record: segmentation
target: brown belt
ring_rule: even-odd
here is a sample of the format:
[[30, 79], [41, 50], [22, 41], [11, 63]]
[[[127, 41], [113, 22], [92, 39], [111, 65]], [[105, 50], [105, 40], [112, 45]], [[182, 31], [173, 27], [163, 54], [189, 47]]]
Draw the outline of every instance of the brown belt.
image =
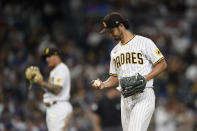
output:
[[58, 102], [56, 101], [51, 102], [53, 103], [45, 103], [46, 108], [47, 107], [50, 107]]

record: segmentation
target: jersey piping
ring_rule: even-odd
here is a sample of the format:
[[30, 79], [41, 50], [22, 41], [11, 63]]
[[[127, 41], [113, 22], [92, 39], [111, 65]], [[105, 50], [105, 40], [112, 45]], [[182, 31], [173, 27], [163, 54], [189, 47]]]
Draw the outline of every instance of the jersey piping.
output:
[[126, 44], [132, 40], [133, 40], [136, 35], [134, 35], [133, 38], [132, 38], [126, 42], [122, 43], [120, 42], [121, 45], [125, 45]]
[[115, 74], [109, 73], [110, 77], [111, 76], [117, 77], [117, 74]]
[[157, 64], [165, 58], [164, 57], [160, 58], [157, 62], [154, 63], [155, 66]]

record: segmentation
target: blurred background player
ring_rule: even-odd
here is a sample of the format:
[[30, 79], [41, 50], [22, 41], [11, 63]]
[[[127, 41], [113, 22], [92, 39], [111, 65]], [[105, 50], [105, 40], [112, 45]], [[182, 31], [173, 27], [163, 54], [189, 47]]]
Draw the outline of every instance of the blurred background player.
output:
[[44, 56], [50, 69], [51, 69], [48, 82], [44, 81], [39, 81], [38, 84], [39, 85], [45, 90], [45, 92], [43, 96], [43, 101], [46, 106], [46, 120], [47, 126], [49, 131], [67, 131], [69, 126], [70, 121], [72, 116], [72, 107], [69, 101], [70, 95], [70, 90], [71, 86], [70, 81], [70, 72], [67, 66], [62, 62], [61, 57], [61, 52], [54, 48], [46, 48], [44, 52]]
[[106, 90], [104, 96], [97, 101], [94, 106], [96, 107], [94, 109], [93, 107], [94, 115], [94, 131], [122, 131], [120, 115], [120, 93], [116, 89], [110, 88]]

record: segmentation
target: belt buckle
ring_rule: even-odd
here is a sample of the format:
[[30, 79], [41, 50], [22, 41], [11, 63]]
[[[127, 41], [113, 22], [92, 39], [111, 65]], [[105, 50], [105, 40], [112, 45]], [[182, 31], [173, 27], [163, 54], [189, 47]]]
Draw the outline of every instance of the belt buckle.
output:
[[50, 107], [52, 105], [49, 103], [45, 103], [46, 108], [47, 107]]
[[46, 107], [50, 107], [55, 104], [57, 103], [57, 101], [53, 101], [52, 104], [48, 103], [45, 103]]

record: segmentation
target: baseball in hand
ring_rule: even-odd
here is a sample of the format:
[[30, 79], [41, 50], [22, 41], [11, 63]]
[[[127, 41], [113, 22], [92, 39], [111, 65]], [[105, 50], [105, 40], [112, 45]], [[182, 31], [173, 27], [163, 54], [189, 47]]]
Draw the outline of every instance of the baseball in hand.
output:
[[95, 80], [94, 82], [94, 86], [100, 86], [101, 84], [101, 82], [99, 80]]

